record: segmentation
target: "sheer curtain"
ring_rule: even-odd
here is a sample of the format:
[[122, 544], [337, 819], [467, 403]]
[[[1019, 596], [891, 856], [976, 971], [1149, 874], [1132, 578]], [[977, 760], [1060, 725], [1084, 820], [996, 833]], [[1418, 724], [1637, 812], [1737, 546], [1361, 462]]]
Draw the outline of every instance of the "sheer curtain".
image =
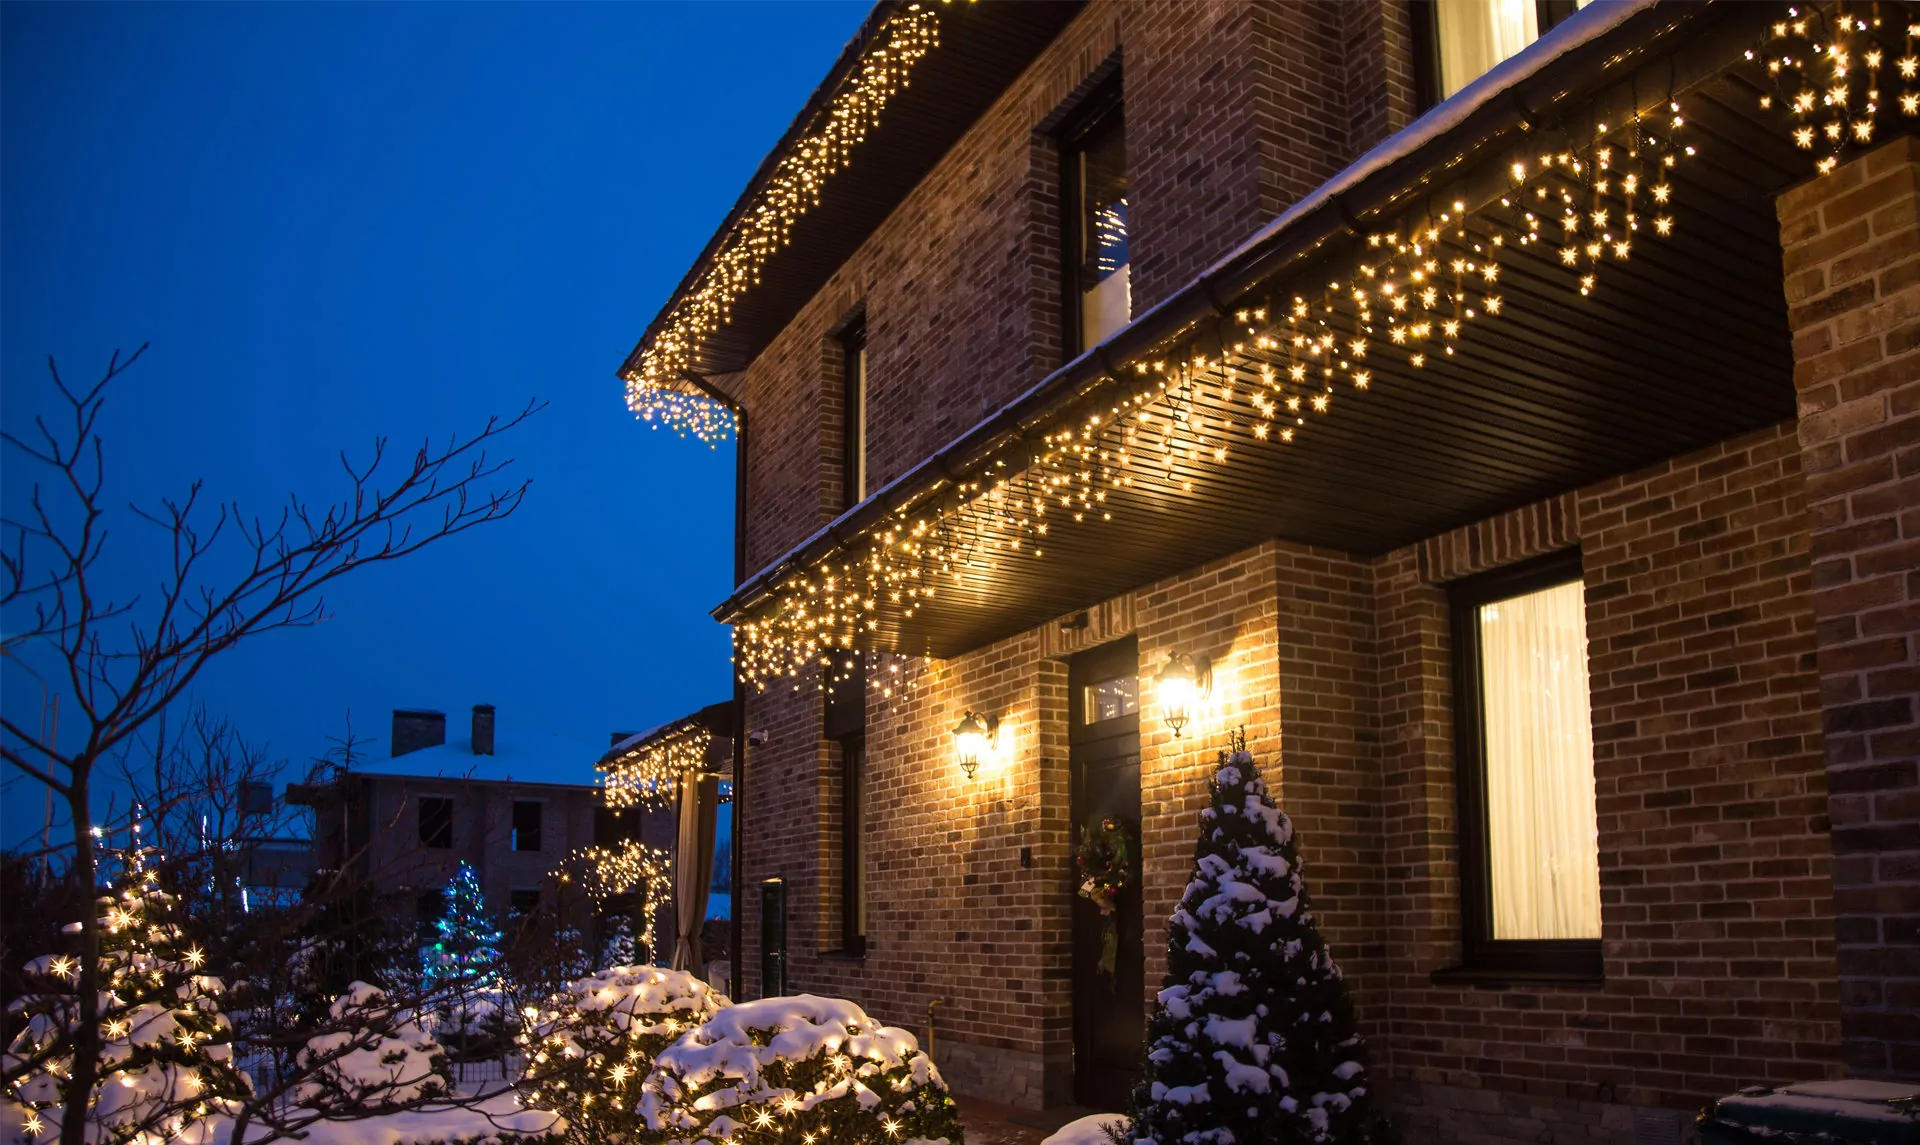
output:
[[1436, 0], [1441, 66], [1442, 98], [1451, 96], [1496, 65], [1517, 53], [1539, 37], [1536, 0]]
[[1592, 939], [1601, 936], [1592, 738], [1582, 584], [1577, 581], [1480, 607], [1479, 625], [1485, 729], [1489, 850], [1494, 939]]

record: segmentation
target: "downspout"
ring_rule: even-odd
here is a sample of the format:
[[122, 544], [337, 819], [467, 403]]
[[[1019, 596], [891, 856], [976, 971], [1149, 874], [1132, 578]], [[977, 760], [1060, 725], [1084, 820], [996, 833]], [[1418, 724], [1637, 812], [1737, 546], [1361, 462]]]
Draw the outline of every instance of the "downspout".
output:
[[[730, 972], [728, 992], [738, 1001], [743, 978], [744, 846], [746, 807], [747, 690], [736, 667], [729, 667], [733, 678], [733, 733], [732, 737], [733, 805], [730, 851], [730, 881], [731, 919], [729, 948]], [[705, 376], [688, 374], [686, 380], [732, 413], [736, 423], [736, 465], [734, 519], [734, 583], [736, 592], [747, 576], [746, 532], [748, 504], [748, 413], [744, 406], [711, 384]]]

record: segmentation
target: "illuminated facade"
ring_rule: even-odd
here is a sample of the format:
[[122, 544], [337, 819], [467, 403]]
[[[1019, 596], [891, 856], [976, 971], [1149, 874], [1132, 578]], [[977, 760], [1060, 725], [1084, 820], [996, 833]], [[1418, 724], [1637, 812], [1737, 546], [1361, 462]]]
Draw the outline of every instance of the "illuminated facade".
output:
[[[940, 1065], [959, 1091], [1032, 1107], [1116, 1103], [1164, 962], [1165, 920], [1186, 881], [1207, 766], [1241, 729], [1300, 831], [1309, 887], [1394, 1100], [1420, 1141], [1580, 1131], [1624, 1143], [1679, 1129], [1685, 1111], [1742, 1086], [1841, 1074], [1920, 1074], [1910, 919], [1920, 915], [1914, 785], [1913, 402], [1920, 286], [1912, 238], [1920, 31], [1895, 7], [1548, 3], [1090, 4], [880, 6], [775, 155], [809, 156], [813, 132], [912, 16], [914, 58], [773, 245], [742, 226], [778, 188], [752, 184], [688, 281], [729, 274], [732, 243], [755, 243], [756, 277], [699, 336], [683, 334], [708, 303], [683, 290], [660, 315], [624, 368], [636, 409], [700, 435], [722, 418], [743, 449], [739, 589], [715, 614], [733, 626], [747, 730], [738, 780], [740, 991], [840, 994], [894, 1024], [937, 1027]], [[1117, 902], [1115, 957], [1100, 957], [1108, 920], [1075, 888], [1074, 851], [1094, 822], [1131, 832], [1140, 873]]]

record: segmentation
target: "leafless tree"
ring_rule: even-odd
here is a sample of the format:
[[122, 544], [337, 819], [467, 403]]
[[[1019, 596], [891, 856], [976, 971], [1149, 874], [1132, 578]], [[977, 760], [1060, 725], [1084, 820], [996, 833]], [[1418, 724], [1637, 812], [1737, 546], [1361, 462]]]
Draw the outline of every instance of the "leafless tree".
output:
[[[325, 616], [323, 589], [358, 569], [402, 558], [436, 542], [508, 516], [523, 502], [529, 484], [502, 478], [510, 461], [489, 457], [488, 447], [541, 408], [533, 401], [514, 416], [490, 418], [477, 434], [422, 444], [409, 459], [390, 465], [388, 439], [378, 437], [364, 461], [340, 454], [345, 489], [342, 498], [317, 509], [294, 497], [266, 516], [248, 513], [236, 501], [207, 506], [198, 481], [180, 498], [130, 508], [139, 519], [160, 529], [171, 543], [155, 599], [116, 601], [102, 596], [102, 564], [109, 540], [105, 450], [98, 424], [112, 385], [144, 353], [145, 345], [124, 359], [117, 351], [99, 380], [88, 387], [71, 387], [48, 361], [59, 414], [35, 418], [31, 432], [0, 434], [40, 471], [25, 513], [3, 520], [1, 609], [10, 617], [0, 648], [8, 658], [53, 665], [72, 712], [60, 740], [0, 716], [0, 760], [54, 792], [66, 805], [73, 837], [69, 877], [83, 888], [98, 885], [92, 801], [97, 771], [180, 698], [213, 659], [258, 635], [314, 624]], [[99, 920], [88, 910], [82, 920], [70, 1107], [62, 1124], [62, 1145], [80, 1145], [99, 1057]]]

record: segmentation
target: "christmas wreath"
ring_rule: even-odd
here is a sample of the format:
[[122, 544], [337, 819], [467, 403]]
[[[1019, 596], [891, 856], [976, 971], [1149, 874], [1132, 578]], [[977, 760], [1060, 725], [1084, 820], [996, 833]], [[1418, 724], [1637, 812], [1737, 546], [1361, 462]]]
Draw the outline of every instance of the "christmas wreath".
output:
[[1115, 972], [1118, 940], [1115, 914], [1120, 893], [1130, 884], [1133, 841], [1125, 826], [1114, 818], [1092, 818], [1082, 830], [1075, 858], [1080, 881], [1078, 894], [1092, 902], [1103, 917], [1103, 930], [1099, 972], [1109, 976]]

